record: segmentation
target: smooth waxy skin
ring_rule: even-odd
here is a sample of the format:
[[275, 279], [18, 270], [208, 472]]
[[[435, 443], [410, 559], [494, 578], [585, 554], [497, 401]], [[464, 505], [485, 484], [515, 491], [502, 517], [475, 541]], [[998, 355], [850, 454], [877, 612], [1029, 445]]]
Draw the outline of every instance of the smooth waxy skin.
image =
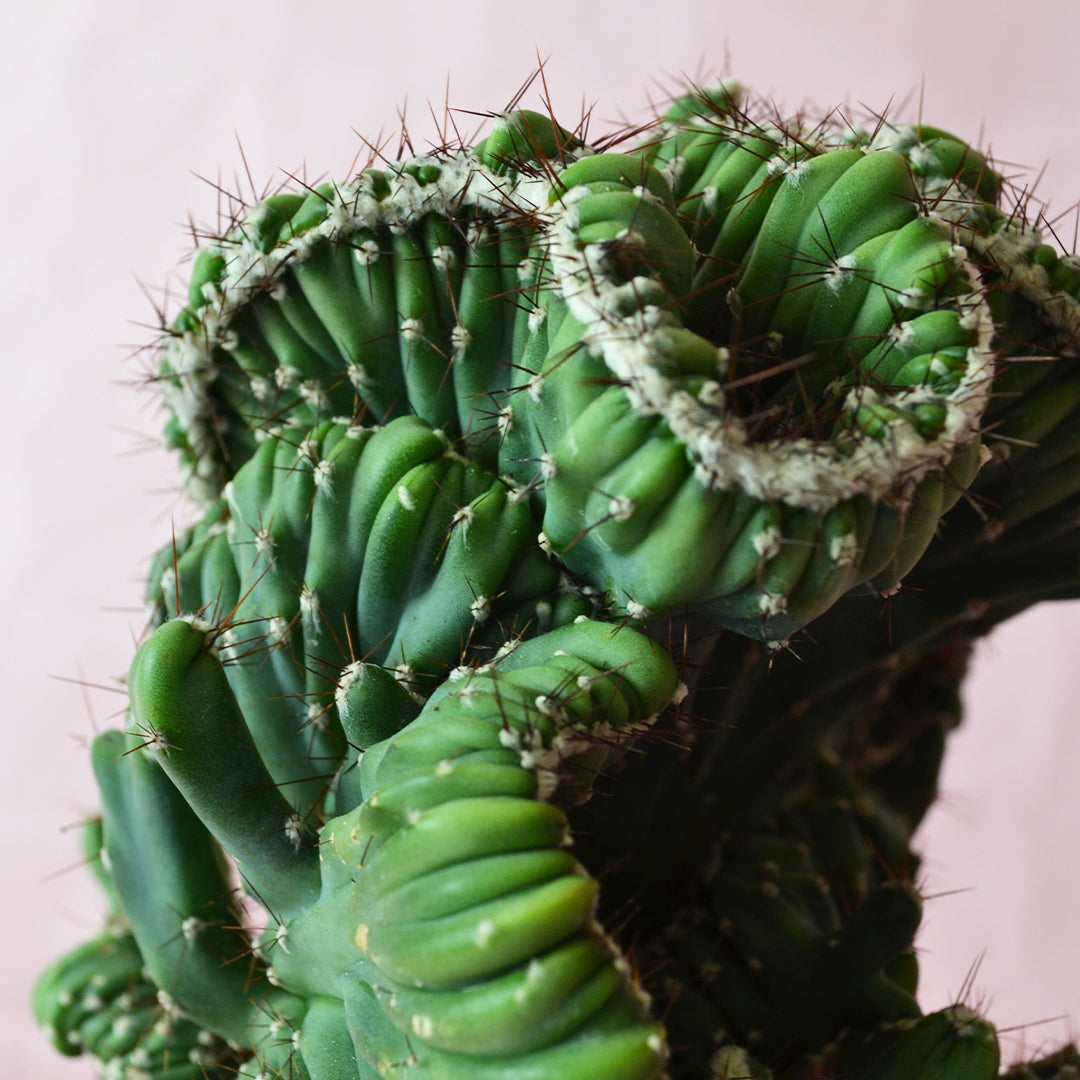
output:
[[[103, 820], [87, 842], [113, 909], [109, 931], [52, 966], [35, 993], [34, 1011], [61, 1052], [95, 1054], [109, 1080], [375, 1080], [376, 1076], [482, 1080], [682, 1080], [993, 1077], [999, 1065], [993, 1029], [963, 1006], [921, 1018], [914, 939], [921, 912], [911, 835], [933, 799], [947, 732], [959, 721], [959, 684], [974, 639], [1036, 600], [1077, 595], [1079, 271], [1032, 230], [985, 155], [929, 126], [777, 123], [730, 85], [680, 98], [638, 147], [597, 153], [541, 112], [507, 113], [482, 143], [268, 199], [194, 258], [188, 303], [168, 332], [158, 376], [188, 492], [206, 504], [204, 517], [156, 557], [148, 591], [152, 632], [131, 665], [128, 728], [94, 742]], [[1039, 1078], [1070, 1070], [1068, 1053], [1030, 1067]]]
[[[617, 951], [592, 920], [597, 885], [565, 851], [567, 816], [546, 798], [564, 780], [571, 789], [583, 782], [574, 764], [609, 756], [669, 701], [680, 685], [668, 655], [632, 631], [584, 621], [518, 646], [495, 671], [463, 673], [398, 734], [370, 748], [360, 770], [361, 803], [323, 826], [320, 843], [270, 780], [224, 672], [211, 629], [181, 618], [162, 625], [136, 655], [130, 678], [133, 725], [145, 735], [142, 746], [118, 734], [98, 740], [106, 844], [115, 844], [116, 887], [146, 955], [156, 955], [168, 937], [161, 925], [229, 894], [222, 876], [204, 881], [197, 872], [217, 872], [219, 843], [271, 920], [260, 953], [269, 964], [256, 979], [236, 965], [200, 970], [203, 942], [200, 932], [153, 971], [182, 1011], [234, 1042], [244, 1037], [265, 1009], [298, 1033], [299, 1056], [287, 1055], [299, 1071], [305, 1042], [316, 1041], [313, 1060], [322, 1062], [331, 1028], [340, 1047], [354, 1046], [354, 1069], [382, 1068], [394, 1051], [343, 1022], [357, 994], [372, 993], [393, 1023], [421, 1046], [415, 1076], [548, 1075], [557, 1066], [599, 1078], [612, 1055], [642, 1080], [660, 1075], [665, 1053], [661, 1029], [651, 1021]], [[270, 1067], [281, 1052], [256, 1039], [255, 1056]], [[176, 807], [170, 815], [150, 804], [155, 798]], [[176, 877], [194, 899], [176, 894]]]

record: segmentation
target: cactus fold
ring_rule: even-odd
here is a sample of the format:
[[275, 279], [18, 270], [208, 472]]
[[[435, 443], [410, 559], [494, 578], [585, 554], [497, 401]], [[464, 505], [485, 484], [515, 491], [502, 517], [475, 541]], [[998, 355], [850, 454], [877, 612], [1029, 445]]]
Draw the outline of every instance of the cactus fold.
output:
[[[356, 1068], [381, 1068], [413, 1050], [415, 1075], [499, 1075], [500, 1060], [536, 1056], [536, 1068], [572, 1067], [577, 1075], [602, 1075], [608, 1052], [627, 1059], [642, 1077], [659, 1075], [665, 1045], [615, 946], [591, 920], [596, 884], [566, 851], [568, 820], [549, 797], [565, 785], [578, 786], [669, 701], [680, 684], [669, 656], [636, 633], [586, 621], [535, 639], [485, 669], [461, 674], [397, 734], [367, 749], [360, 770], [361, 803], [326, 823], [318, 837], [271, 781], [225, 673], [213, 630], [181, 618], [163, 624], [138, 652], [130, 679], [132, 722], [143, 737], [107, 735], [94, 744], [105, 799], [104, 836], [116, 836], [113, 863], [120, 900], [154, 974], [185, 1016], [218, 1015], [218, 1030], [238, 1042], [267, 1010], [296, 1032], [301, 1061], [311, 1001], [327, 1002], [316, 1015], [356, 1056]], [[268, 925], [256, 947], [264, 962], [254, 971], [229, 961], [254, 944], [225, 933], [234, 950], [213, 951], [214, 922], [202, 919], [206, 898], [174, 896], [177, 864], [193, 864], [179, 879], [186, 889], [221, 897], [230, 892], [221, 880], [199, 887], [195, 871], [220, 867], [222, 851], [235, 863], [245, 889], [265, 907]], [[384, 1031], [352, 1028], [349, 1013], [382, 1009]], [[280, 1048], [255, 1044], [254, 1055], [272, 1065]], [[179, 805], [180, 822], [157, 806], [159, 796]], [[203, 972], [195, 961], [206, 952], [210, 966]]]
[[[34, 992], [33, 1011], [60, 1053], [94, 1055], [108, 1080], [368, 1080], [393, 1075], [423, 1080], [839, 1080], [990, 1080], [1001, 1067], [996, 1031], [963, 1001], [927, 1016], [918, 1007], [919, 858], [911, 839], [934, 798], [949, 732], [960, 722], [960, 687], [975, 639], [1036, 601], [1078, 596], [1080, 269], [1029, 224], [988, 157], [946, 131], [922, 125], [785, 122], [731, 83], [683, 95], [643, 134], [594, 148], [541, 112], [508, 112], [476, 146], [441, 150], [256, 203], [194, 254], [188, 300], [164, 333], [154, 377], [186, 489], [202, 516], [161, 548], [147, 574], [148, 634], [132, 660], [125, 728], [97, 736], [91, 754], [103, 804], [84, 841], [110, 909], [105, 930], [49, 967]], [[1072, 1048], [1004, 1073], [1015, 1080], [1073, 1075]]]

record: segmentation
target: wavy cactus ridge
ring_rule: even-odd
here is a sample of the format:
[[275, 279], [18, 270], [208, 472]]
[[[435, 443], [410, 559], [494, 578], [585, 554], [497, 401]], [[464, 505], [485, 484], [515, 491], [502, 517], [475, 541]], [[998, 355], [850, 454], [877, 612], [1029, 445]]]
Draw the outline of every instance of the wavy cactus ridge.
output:
[[[90, 1053], [114, 1080], [372, 1080], [390, 1074], [432, 1080], [992, 1079], [1000, 1067], [996, 1032], [965, 1002], [922, 1016], [914, 941], [922, 911], [912, 835], [935, 796], [947, 735], [960, 720], [959, 685], [975, 639], [1036, 600], [1077, 595], [1079, 270], [1051, 246], [985, 154], [932, 126], [781, 116], [731, 82], [682, 95], [649, 131], [591, 146], [541, 112], [508, 111], [477, 146], [438, 150], [301, 192], [279, 192], [247, 208], [195, 255], [187, 305], [163, 335], [156, 377], [186, 487], [204, 515], [154, 557], [147, 589], [150, 632], [130, 667], [128, 731], [102, 734], [92, 748], [103, 813], [84, 839], [110, 908], [106, 931], [50, 967], [35, 990], [34, 1012], [61, 1053]], [[1067, 1077], [1076, 1069], [1069, 1050], [1004, 1074]]]
[[[330, 407], [287, 356], [324, 354], [357, 399], [385, 413], [387, 393], [434, 424], [464, 434], [467, 452], [494, 464], [488, 444], [462, 416], [485, 410], [502, 440], [498, 464], [551, 502], [560, 500], [558, 445], [587, 403], [592, 379], [615, 381], [638, 417], [657, 417], [691, 463], [693, 482], [707, 492], [737, 492], [797, 516], [759, 528], [724, 559], [707, 600], [721, 625], [783, 641], [850, 588], [877, 574], [880, 589], [893, 588], [927, 546], [932, 530], [904, 525], [909, 504], [920, 517], [939, 516], [950, 506], [919, 489], [944, 483], [957, 497], [970, 480], [993, 367], [992, 325], [978, 275], [936, 209], [917, 214], [918, 192], [904, 155], [824, 129], [812, 137], [774, 125], [723, 123], [703, 133], [691, 100], [689, 130], [719, 143], [724, 176], [737, 166], [752, 179], [708, 252], [699, 251], [667, 177], [646, 159], [664, 140], [636, 154], [595, 153], [539, 117], [528, 118], [526, 158], [516, 166], [485, 150], [409, 162], [301, 196], [276, 196], [253, 211], [224, 244], [202, 259], [179, 337], [167, 348], [162, 370], [178, 368], [168, 355], [210, 342], [218, 353], [251, 347], [277, 360], [271, 373], [281, 388], [301, 387], [287, 423], [309, 425]], [[842, 328], [833, 313], [830, 334], [858, 354], [878, 340], [885, 351], [836, 398], [833, 436], [754, 438], [724, 389], [746, 340], [781, 334], [772, 324], [796, 326], [842, 292], [857, 295]], [[561, 530], [545, 519], [544, 537], [575, 571], [600, 578], [611, 599], [635, 618], [701, 599], [696, 563], [675, 583], [647, 584], [652, 553], [625, 550], [613, 563], [595, 526], [648, 529], [632, 520], [642, 499], [617, 490], [605, 513], [574, 511]], [[726, 288], [728, 305], [739, 299], [730, 344], [715, 344], [682, 324], [704, 300], [694, 271], [744, 263]], [[817, 540], [797, 510], [824, 516], [857, 498], [901, 512], [896, 522], [882, 514], [879, 540], [855, 530]], [[909, 342], [912, 314], [934, 304], [960, 335], [948, 359], [931, 338], [923, 351]], [[460, 251], [463, 214], [480, 214], [502, 252], [493, 268]], [[525, 278], [509, 290], [490, 282], [473, 326], [462, 321], [480, 271]], [[353, 378], [363, 340], [392, 344], [379, 374]], [[860, 269], [857, 252], [887, 235], [880, 257]], [[437, 314], [448, 339], [441, 346], [420, 325]], [[857, 551], [894, 549], [865, 573]], [[475, 357], [467, 349], [481, 325], [495, 329]], [[598, 474], [562, 486], [606, 488], [608, 477]], [[573, 352], [583, 346], [597, 362], [577, 372]], [[517, 290], [527, 301], [519, 314], [502, 297]], [[505, 352], [511, 338], [522, 346], [524, 365]], [[821, 554], [804, 583], [801, 578], [816, 543]], [[470, 388], [448, 412], [458, 382]], [[391, 310], [401, 325], [379, 329]], [[747, 573], [725, 574], [741, 557]], [[910, 361], [896, 372], [890, 352]], [[190, 403], [174, 414], [195, 421]], [[826, 242], [835, 248], [818, 270]], [[559, 369], [564, 387], [549, 385]], [[365, 266], [366, 287], [353, 273]]]
[[[730, 209], [711, 200], [710, 222], [723, 213], [748, 235], [736, 241], [724, 223], [707, 258], [685, 236], [697, 239], [698, 226], [681, 217], [662, 174], [630, 154], [586, 157], [557, 176], [531, 258], [536, 267], [519, 322], [529, 328], [524, 360], [503, 442], [502, 467], [536, 488], [545, 505], [545, 536], [552, 549], [578, 573], [601, 581], [614, 602], [636, 618], [688, 603], [704, 606], [722, 626], [783, 641], [855, 585], [872, 578], [881, 590], [893, 589], [926, 549], [936, 521], [959, 498], [981, 463], [979, 436], [994, 369], [993, 326], [979, 271], [953, 239], [950, 224], [935, 210], [919, 211], [920, 196], [904, 156], [889, 149], [838, 148], [836, 135], [811, 141], [780, 128], [726, 131], [721, 117], [715, 130], [694, 135], [719, 147], [723, 174], [747, 161]], [[782, 336], [775, 325], [800, 327], [822, 306], [831, 311], [827, 335], [802, 341], [802, 353], [822, 353], [806, 368], [839, 386], [831, 435], [758, 437], [740, 416], [736, 387], [785, 370], [783, 351], [755, 376], [755, 339]], [[664, 517], [650, 497], [677, 468], [661, 445], [643, 450], [649, 437], [681, 446], [692, 469], [686, 500], [667, 516], [678, 522], [698, 521], [664, 549], [634, 551], [635, 539], [659, 537]], [[853, 525], [829, 535], [839, 519], [855, 516], [856, 502], [886, 507], [875, 535]], [[596, 446], [596, 431], [610, 432], [623, 397], [640, 435], [626, 421], [627, 447]], [[695, 311], [729, 308], [729, 331], [694, 332]], [[764, 518], [737, 542], [746, 518], [718, 494], [757, 501]], [[716, 265], [724, 295], [699, 285], [700, 274]], [[658, 465], [645, 479], [629, 461], [638, 453]], [[682, 578], [655, 574], [656, 564], [686, 566]], [[862, 268], [855, 254], [873, 244], [876, 252]], [[838, 315], [835, 297], [849, 294], [847, 316]], [[749, 359], [750, 374], [739, 381], [737, 363]], [[953, 335], [949, 350], [941, 347], [942, 333]], [[603, 493], [586, 505], [583, 491]], [[751, 138], [768, 150], [747, 149]]]
[[[401, 245], [423, 222], [445, 222], [441, 237], [448, 242], [459, 227], [454, 216], [467, 208], [486, 214], [492, 227], [540, 238], [531, 260], [543, 266], [545, 295], [560, 298], [577, 324], [564, 320], [563, 349], [583, 343], [600, 359], [607, 378], [619, 382], [638, 414], [660, 416], [694, 465], [694, 477], [707, 490], [744, 492], [758, 499], [823, 513], [858, 496], [904, 508], [925, 476], [947, 467], [958, 449], [975, 445], [992, 369], [989, 316], [980, 296], [978, 273], [947, 237], [936, 211], [927, 217], [925, 229], [901, 231], [887, 249], [896, 268], [860, 307], [850, 335], [853, 342], [907, 326], [897, 321], [895, 297], [918, 293], [921, 307], [942, 283], [938, 271], [921, 283], [939, 259], [958, 265], [948, 274], [968, 290], [958, 294], [955, 317], [966, 335], [946, 382], [931, 383], [925, 375], [905, 375], [891, 396], [872, 382], [851, 386], [839, 408], [858, 437], [841, 435], [837, 441], [804, 438], [752, 439], [738, 416], [727, 407], [721, 386], [731, 351], [681, 330], [674, 308], [689, 290], [694, 251], [674, 213], [674, 196], [663, 175], [639, 155], [596, 154], [577, 147], [578, 161], [533, 163], [533, 175], [488, 173], [482, 153], [426, 162], [416, 159], [386, 173], [364, 173], [349, 185], [329, 185], [295, 205], [283, 196], [254, 210], [232, 240], [232, 254], [207, 260], [217, 272], [202, 274], [193, 295], [200, 326], [183, 332], [171, 351], [214, 340], [238, 347], [229, 322], [250, 306], [265, 337], [268, 317], [279, 309], [301, 330], [291, 279], [323, 314], [310, 310], [319, 336], [342, 321], [354, 323], [354, 334], [385, 338], [373, 325], [364, 330], [366, 304], [353, 297], [352, 269], [320, 271], [319, 260], [373, 263], [382, 257], [376, 240], [358, 240], [359, 230], [386, 229], [394, 268], [375, 307], [397, 312], [402, 336], [420, 339], [410, 305], [419, 303], [426, 318], [442, 306], [459, 321], [466, 305], [455, 303], [449, 242], [409, 254]], [[820, 291], [825, 294], [860, 276], [845, 249], [831, 256], [842, 271], [833, 283], [829, 270], [785, 295], [767, 283], [777, 277], [775, 251], [817, 251], [823, 245], [813, 228], [819, 198], [842, 181], [844, 171], [866, 173], [869, 164], [907, 162], [893, 150], [841, 149], [835, 134], [810, 146], [777, 126], [723, 135], [734, 159], [748, 154], [741, 143], [767, 133], [774, 155], [767, 163], [764, 191], [781, 196], [758, 216], [760, 231], [733, 297], [742, 290], [767, 329], [763, 296], [754, 301], [754, 280], [781, 297], [781, 307]], [[841, 572], [849, 562], [831, 559], [832, 580], [815, 594], [806, 613], [788, 613], [788, 598], [798, 574], [779, 574], [787, 589], [755, 589], [727, 618], [744, 631], [756, 622], [760, 635], [783, 639], [858, 578]], [[386, 377], [401, 383], [402, 396], [433, 423], [451, 422], [438, 405], [447, 378], [468, 381], [473, 362], [459, 350], [436, 346], [430, 378], [419, 371], [428, 363], [405, 349], [399, 361], [390, 358]], [[886, 232], [914, 215], [915, 188], [891, 178], [855, 188], [856, 204], [880, 207], [881, 228], [860, 224], [850, 240]], [[505, 443], [508, 430], [527, 421], [527, 409], [497, 404], [516, 386], [506, 357], [495, 347], [496, 362], [467, 399], [484, 398]], [[641, 588], [620, 586], [618, 571], [605, 583], [630, 612], [669, 607], [685, 600], [681, 594], [640, 597]], [[547, 429], [528, 440], [524, 451], [516, 435], [501, 456], [505, 467], [521, 475], [521, 458], [548, 459], [535, 440], [551, 445], [555, 434]], [[634, 248], [645, 275], [610, 274], [612, 244], [624, 257]], [[446, 269], [450, 304], [437, 302], [427, 264], [432, 258]], [[621, 519], [637, 512], [635, 500], [623, 494], [609, 517]], [[492, 289], [481, 322], [506, 320]], [[353, 365], [352, 350], [330, 329], [338, 344], [322, 347]], [[527, 384], [531, 399], [546, 391], [543, 369]], [[970, 476], [964, 468], [949, 475], [948, 484], [962, 490]], [[531, 335], [547, 311], [549, 303], [524, 320]], [[581, 554], [592, 546], [588, 536], [570, 562], [592, 569]], [[909, 555], [882, 587], [891, 587], [913, 560]], [[473, 331], [457, 320], [458, 345], [471, 339]], [[837, 198], [837, 212], [851, 217], [850, 198]], [[664, 301], [648, 303], [649, 285], [660, 287]], [[286, 358], [276, 370], [279, 383], [292, 370]], [[583, 518], [571, 535], [590, 530], [596, 522]], [[786, 537], [788, 549], [806, 544], [805, 536]], [[681, 373], [673, 379], [662, 373], [673, 362]], [[374, 384], [353, 381], [356, 393], [378, 386]], [[458, 285], [458, 299], [465, 301], [464, 272]], [[841, 241], [836, 219], [828, 240]], [[901, 251], [893, 250], [910, 232], [913, 239]], [[205, 309], [216, 295], [217, 313]], [[757, 544], [774, 551], [760, 533]], [[472, 452], [488, 455], [471, 440]], [[304, 409], [290, 422], [303, 423]], [[507, 330], [497, 335], [505, 348]]]
[[[946, 464], [957, 448], [975, 441], [994, 369], [989, 344], [993, 326], [988, 311], [977, 295], [979, 278], [974, 266], [964, 263], [962, 272], [970, 276], [972, 287], [971, 307], [962, 314], [974, 324], [974, 342], [964, 374], [951, 398], [943, 429], [948, 437], [943, 445], [930, 444], [911, 429], [894, 431], [895, 443], [888, 446], [874, 440], [861, 440], [854, 452], [835, 453], [805, 439], [755, 447], [738, 421], [725, 422], [707, 407], [721, 400], [718, 380], [704, 402], [682, 392], [659, 372], [671, 346], [669, 310], [652, 307], [621, 316], [629, 283], [605, 275], [595, 252], [590, 262], [590, 247], [579, 245], [573, 221], [575, 203], [561, 200], [545, 235], [551, 268], [550, 290], [561, 296], [581, 327], [581, 340], [603, 359], [640, 414], [662, 416], [677, 438], [687, 446], [706, 488], [724, 490], [736, 487], [764, 501], [779, 500], [816, 510], [830, 509], [838, 502], [864, 493], [876, 499], [916, 485], [921, 476]], [[874, 401], [878, 395], [867, 388], [853, 393], [859, 402]], [[722, 377], [723, 355], [715, 353], [716, 377]]]
[[453, 452], [443, 437], [417, 416], [402, 416], [377, 429], [329, 420], [298, 438], [269, 438], [236, 475], [192, 535], [158, 556], [151, 588], [155, 623], [172, 611], [215, 624], [227, 675], [272, 777], [297, 809], [306, 814], [355, 763], [360, 749], [343, 731], [338, 702], [348, 700], [357, 664], [374, 665], [392, 673], [404, 692], [421, 700], [466, 657], [484, 657], [509, 635], [535, 633], [569, 621], [592, 605], [571, 591], [560, 595], [561, 577], [535, 543], [538, 528], [527, 504], [506, 485]]
[[[515, 288], [514, 230], [532, 231], [531, 216], [546, 192], [546, 181], [493, 165], [486, 162], [466, 151], [396, 163], [383, 172], [367, 169], [352, 181], [324, 185], [296, 203], [267, 200], [251, 209], [237, 227], [198, 253], [189, 306], [166, 336], [156, 382], [188, 454], [189, 490], [203, 498], [218, 491], [222, 467], [230, 472], [241, 462], [222, 457], [220, 423], [240, 428], [242, 441], [234, 453], [250, 452], [248, 429], [276, 426], [295, 414], [305, 426], [351, 409], [356, 397], [379, 417], [413, 409], [436, 425], [475, 431], [476, 394], [496, 390], [504, 359], [506, 315], [498, 297]], [[457, 404], [443, 392], [461, 380]], [[225, 399], [216, 404], [218, 381], [225, 385]], [[445, 292], [457, 277], [458, 294]]]
[[[599, 1077], [611, 1052], [638, 1063], [628, 1075], [658, 1077], [663, 1056], [661, 1028], [645, 1019], [643, 999], [628, 980], [620, 955], [591, 919], [596, 883], [564, 852], [568, 827], [564, 813], [545, 799], [566, 780], [579, 790], [590, 785], [574, 764], [598, 752], [605, 758], [662, 710], [680, 687], [669, 657], [632, 631], [581, 623], [521, 646], [525, 653], [504, 673], [496, 663], [459, 679], [388, 743], [372, 747], [364, 765], [364, 799], [354, 810], [325, 824], [319, 848], [267, 776], [216, 654], [212, 629], [178, 619], [161, 626], [135, 657], [131, 682], [132, 719], [140, 736], [104, 735], [94, 749], [106, 798], [104, 829], [123, 869], [115, 881], [126, 911], [136, 917], [143, 952], [157, 954], [174, 935], [153, 921], [180, 922], [193, 902], [168, 893], [176, 864], [192, 864], [182, 880], [198, 891], [227, 896], [226, 882], [198, 885], [193, 875], [219, 861], [197, 849], [212, 836], [235, 861], [249, 891], [266, 907], [271, 926], [262, 934], [263, 988], [249, 971], [225, 967], [218, 976], [198, 971], [191, 951], [206, 937], [200, 927], [179, 938], [180, 957], [163, 952], [155, 970], [157, 985], [167, 982], [180, 1015], [220, 1016], [224, 1036], [237, 1041], [267, 1004], [298, 1030], [302, 1048], [310, 1003], [329, 996], [348, 1003], [364, 982], [411, 1041], [432, 1046], [417, 1056], [416, 1075], [501, 1075], [493, 1059], [537, 1055], [536, 1075], [550, 1075], [557, 1063]], [[202, 820], [189, 841], [166, 814], [133, 812], [108, 792], [127, 783]], [[385, 1067], [387, 1048], [371, 1045], [372, 1066]], [[132, 780], [112, 780], [117, 769]]]

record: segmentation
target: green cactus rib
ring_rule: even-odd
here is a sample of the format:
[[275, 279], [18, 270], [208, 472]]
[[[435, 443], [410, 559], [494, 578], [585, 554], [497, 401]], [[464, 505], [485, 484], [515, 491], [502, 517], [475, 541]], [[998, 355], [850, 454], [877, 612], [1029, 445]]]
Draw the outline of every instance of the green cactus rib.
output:
[[215, 497], [225, 482], [256, 449], [258, 432], [288, 424], [308, 429], [323, 420], [360, 410], [373, 421], [412, 411], [453, 438], [466, 434], [477, 457], [494, 462], [497, 426], [488, 395], [505, 384], [514, 308], [501, 298], [518, 290], [517, 269], [532, 229], [525, 171], [550, 155], [572, 158], [578, 142], [539, 114], [524, 112], [510, 115], [486, 141], [469, 152], [415, 158], [380, 171], [368, 168], [350, 183], [327, 183], [306, 193], [275, 195], [251, 208], [235, 226], [196, 253], [189, 291], [189, 303], [165, 335], [154, 380], [170, 413], [169, 439], [180, 449], [189, 492], [203, 499]]
[[172, 1015], [172, 1002], [144, 972], [143, 957], [130, 931], [109, 931], [66, 954], [46, 971], [35, 988], [33, 1004], [36, 1021], [49, 1032], [55, 1047], [65, 1055], [91, 1054], [100, 1061], [103, 1080], [125, 1080], [140, 1070], [146, 1075], [166, 1074], [176, 1080], [222, 1079], [234, 1074], [239, 1057], [223, 1039], [188, 1018]]
[[[584, 620], [529, 641], [512, 641], [495, 662], [457, 673], [402, 731], [366, 750], [359, 773], [363, 802], [324, 826], [318, 845], [268, 775], [225, 674], [212, 630], [182, 619], [166, 623], [139, 649], [130, 676], [133, 735], [102, 735], [94, 752], [105, 799], [104, 830], [118, 892], [159, 986], [167, 986], [178, 1015], [196, 1018], [224, 1037], [251, 1045], [262, 1067], [282, 1068], [279, 1030], [291, 1031], [288, 1056], [294, 1076], [366, 1075], [396, 1063], [416, 1077], [597, 1076], [645, 1080], [661, 1075], [664, 1040], [617, 949], [592, 918], [597, 884], [567, 852], [567, 817], [550, 799], [576, 800], [589, 792], [593, 778], [680, 690], [674, 665], [664, 652], [638, 633]], [[184, 937], [185, 912], [229, 897], [210, 844], [224, 850], [236, 864], [246, 888], [266, 909], [269, 926], [260, 936], [258, 965], [199, 966], [211, 942], [202, 922]]]
[[[551, 548], [574, 570], [604, 586], [632, 617], [688, 603], [706, 609], [722, 625], [766, 639], [785, 638], [863, 580], [892, 588], [924, 552], [938, 520], [970, 482], [979, 464], [978, 429], [992, 374], [991, 323], [978, 272], [957, 246], [941, 214], [922, 212], [906, 158], [892, 150], [837, 149], [835, 135], [810, 145], [802, 133], [735, 128], [710, 135], [717, 158], [707, 230], [690, 221], [685, 184], [674, 185], [647, 162], [612, 154], [585, 158], [556, 175], [545, 225], [534, 245], [531, 308], [518, 316], [529, 328], [502, 450], [503, 469], [537, 488], [545, 504], [544, 531]], [[833, 382], [832, 404], [810, 405]], [[735, 170], [731, 200], [717, 194]], [[799, 367], [787, 386], [779, 374]], [[740, 388], [755, 385], [753, 405]]]
[[[152, 379], [167, 413], [165, 436], [202, 516], [153, 557], [146, 591], [149, 632], [130, 666], [128, 730], [98, 735], [90, 753], [102, 803], [82, 842], [107, 903], [106, 929], [50, 966], [33, 993], [33, 1012], [59, 1053], [93, 1055], [105, 1080], [379, 1080], [993, 1080], [1001, 1066], [995, 1029], [964, 1002], [921, 1015], [915, 940], [922, 909], [912, 835], [935, 798], [947, 735], [961, 720], [960, 684], [977, 638], [1039, 600], [1080, 596], [1080, 260], [1050, 247], [1036, 206], [963, 139], [920, 122], [785, 119], [731, 82], [681, 95], [655, 124], [591, 146], [546, 115], [522, 110], [499, 115], [489, 137], [246, 205], [195, 253], [186, 305], [162, 334]], [[1004, 1071], [1002, 1080], [1068, 1080], [1079, 1065], [1074, 1047]]]
[[943, 1080], [994, 1080], [998, 1074], [1000, 1051], [993, 1027], [966, 1006], [957, 1004], [909, 1023], [898, 1023], [893, 1030], [882, 1031], [868, 1038], [863, 1045], [854, 1048], [843, 1066], [845, 1075], [857, 1080], [902, 1080], [911, 1076], [939, 1077]]
[[[357, 752], [415, 716], [419, 700], [468, 655], [481, 655], [510, 634], [536, 633], [585, 612], [589, 602], [560, 592], [561, 574], [536, 545], [538, 527], [526, 500], [478, 466], [464, 461], [419, 417], [405, 415], [377, 429], [331, 420], [292, 439], [284, 435], [267, 440], [227, 486], [225, 495], [186, 541], [158, 556], [151, 585], [156, 620], [182, 612], [217, 625], [227, 673], [269, 772], [303, 815], [326, 796], [355, 765]], [[358, 691], [357, 674], [365, 667], [391, 670], [401, 687], [377, 714], [353, 709], [360, 722], [381, 725], [371, 733], [344, 729], [338, 707]]]

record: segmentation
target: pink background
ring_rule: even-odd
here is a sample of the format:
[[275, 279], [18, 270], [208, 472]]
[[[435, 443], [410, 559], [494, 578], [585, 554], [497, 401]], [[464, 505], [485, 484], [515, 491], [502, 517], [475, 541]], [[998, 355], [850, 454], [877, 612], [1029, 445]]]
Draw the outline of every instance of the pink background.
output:
[[[557, 114], [574, 123], [584, 103], [596, 103], [593, 131], [618, 118], [641, 119], [648, 101], [684, 75], [730, 74], [789, 105], [859, 101], [878, 109], [923, 92], [927, 121], [991, 144], [999, 159], [1046, 171], [1039, 190], [1062, 212], [1079, 196], [1080, 134], [1074, 107], [1080, 8], [1073, 0], [1032, 0], [1026, 5], [909, 0], [900, 6], [838, 0], [742, 3], [672, 1], [665, 6], [602, 0], [551, 0], [528, 8], [475, 0], [455, 4], [190, 0], [182, 4], [60, 2], [19, 6], [6, 16], [0, 107], [5, 164], [0, 177], [5, 218], [2, 275], [5, 467], [0, 472], [0, 593], [6, 604], [0, 655], [9, 694], [0, 767], [5, 885], [1, 894], [5, 976], [0, 982], [0, 1029], [10, 1076], [90, 1077], [90, 1063], [57, 1058], [36, 1031], [25, 1007], [30, 984], [45, 963], [99, 926], [100, 906], [85, 872], [63, 870], [78, 859], [70, 827], [96, 805], [84, 743], [92, 731], [114, 724], [124, 699], [115, 689], [140, 628], [140, 579], [148, 554], [167, 540], [178, 505], [173, 463], [153, 446], [158, 424], [131, 352], [150, 340], [154, 313], [138, 282], [156, 294], [187, 249], [185, 216], [213, 222], [216, 196], [202, 177], [244, 175], [237, 138], [259, 186], [279, 167], [343, 176], [360, 146], [355, 133], [393, 132], [403, 101], [418, 148], [433, 132], [427, 102], [441, 112], [445, 95], [463, 110], [501, 109], [542, 56]], [[1080, 804], [1071, 787], [1080, 758], [1076, 646], [1080, 607], [1035, 610], [984, 645], [969, 693], [970, 721], [953, 746], [943, 804], [921, 836], [930, 894], [923, 936], [924, 1006], [935, 1009], [956, 997], [973, 962], [986, 950], [971, 996], [1003, 1027], [1065, 1017], [1010, 1036], [1031, 1046], [1064, 1040], [1080, 1022], [1080, 927], [1074, 899], [1080, 884]], [[106, 688], [83, 690], [67, 681], [81, 678]]]

